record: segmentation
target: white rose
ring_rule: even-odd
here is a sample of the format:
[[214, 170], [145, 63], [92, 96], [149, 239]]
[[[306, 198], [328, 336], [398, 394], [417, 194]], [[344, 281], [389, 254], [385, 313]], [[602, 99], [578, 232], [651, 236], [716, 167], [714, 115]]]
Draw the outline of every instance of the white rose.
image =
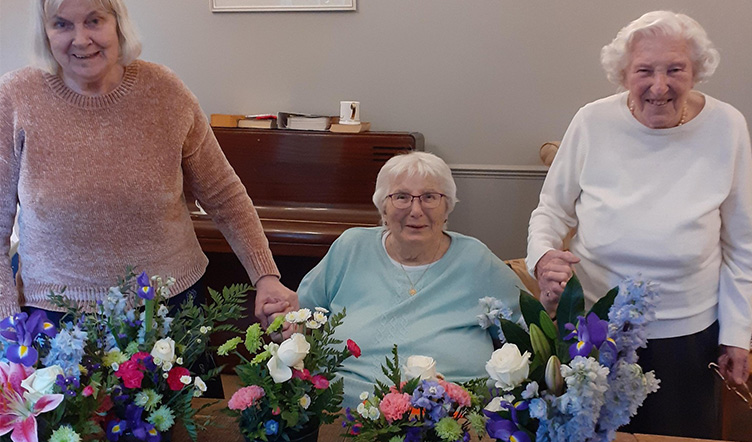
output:
[[529, 373], [530, 353], [526, 351], [522, 356], [516, 344], [506, 343], [501, 348], [493, 352], [491, 359], [487, 362], [485, 367], [487, 372], [492, 379], [496, 381], [495, 386], [504, 390], [509, 391], [520, 385], [527, 377]]
[[156, 341], [150, 353], [155, 360], [158, 359], [164, 362], [172, 363], [175, 359], [175, 342], [170, 338], [169, 337]]
[[25, 379], [21, 381], [21, 386], [27, 391], [24, 394], [24, 398], [28, 401], [35, 402], [44, 395], [52, 393], [54, 385], [58, 375], [64, 375], [64, 372], [61, 367], [57, 365], [51, 366], [37, 370]]
[[436, 365], [436, 361], [431, 357], [416, 355], [408, 357], [406, 365], [403, 368], [403, 373], [407, 380], [420, 377], [421, 380], [432, 379], [437, 379]]
[[310, 350], [310, 345], [305, 338], [305, 336], [299, 333], [294, 333], [291, 337], [284, 341], [279, 347], [278, 352], [278, 356], [284, 364], [295, 369], [300, 370], [304, 368], [303, 360]]

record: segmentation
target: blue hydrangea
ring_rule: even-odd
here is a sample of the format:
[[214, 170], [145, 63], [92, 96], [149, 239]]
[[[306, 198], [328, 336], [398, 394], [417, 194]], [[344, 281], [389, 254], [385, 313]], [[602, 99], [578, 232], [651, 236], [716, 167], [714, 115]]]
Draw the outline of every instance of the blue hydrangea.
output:
[[87, 332], [83, 331], [76, 325], [66, 324], [50, 342], [50, 350], [47, 356], [42, 361], [45, 366], [57, 365], [61, 367], [67, 377], [71, 376], [80, 377], [80, 372], [79, 365], [84, 354], [84, 347], [88, 336]]

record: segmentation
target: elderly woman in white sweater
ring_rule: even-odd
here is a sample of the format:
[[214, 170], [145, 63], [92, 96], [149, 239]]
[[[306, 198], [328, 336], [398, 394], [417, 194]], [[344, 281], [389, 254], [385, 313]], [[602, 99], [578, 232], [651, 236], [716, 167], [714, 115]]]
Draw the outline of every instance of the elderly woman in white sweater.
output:
[[[625, 91], [583, 106], [572, 120], [543, 187], [539, 204], [530, 219], [527, 266], [539, 281], [542, 303], [553, 313], [566, 282], [575, 270], [584, 288], [587, 303], [591, 304], [625, 277], [641, 274], [642, 278], [660, 283], [656, 321], [649, 326], [649, 346], [639, 354], [644, 370], [654, 369], [662, 384], [659, 393], [649, 396], [633, 421], [630, 431], [718, 439], [717, 388], [709, 363], [717, 360], [722, 374], [732, 383], [743, 384], [749, 373], [747, 358], [752, 330], [752, 156], [749, 132], [743, 115], [733, 107], [694, 89], [695, 85], [711, 77], [720, 59], [702, 27], [688, 16], [665, 11], [649, 12], [622, 29], [600, 55], [609, 79]], [[571, 229], [577, 229], [568, 251], [562, 250], [562, 240]]]

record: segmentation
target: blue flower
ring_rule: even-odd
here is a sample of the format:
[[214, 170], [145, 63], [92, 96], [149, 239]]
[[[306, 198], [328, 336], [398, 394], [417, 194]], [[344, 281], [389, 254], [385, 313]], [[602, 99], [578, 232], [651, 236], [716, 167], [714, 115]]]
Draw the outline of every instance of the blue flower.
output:
[[264, 423], [265, 434], [268, 435], [276, 435], [279, 429], [279, 424], [277, 421], [273, 420], [269, 420]]
[[127, 422], [118, 420], [113, 420], [108, 424], [106, 432], [107, 439], [112, 442], [118, 441], [121, 435], [128, 429]]
[[48, 366], [56, 364], [60, 366], [67, 376], [80, 376], [79, 363], [80, 365], [84, 354], [84, 349], [88, 334], [80, 329], [77, 325], [73, 326], [66, 324], [64, 328], [53, 338], [50, 344], [50, 351], [42, 362]]
[[33, 366], [38, 360], [38, 352], [32, 345], [38, 334], [43, 334], [53, 338], [57, 332], [53, 324], [48, 320], [44, 311], [37, 310], [29, 316], [25, 313], [18, 313], [8, 317], [0, 321], [0, 335], [10, 343], [5, 349], [5, 356], [9, 361], [29, 367]]
[[587, 317], [578, 316], [578, 319], [576, 328], [570, 324], [566, 324], [565, 327], [574, 331], [563, 339], [568, 340], [577, 337], [578, 342], [569, 347], [570, 357], [589, 355], [593, 348], [599, 348], [606, 339], [608, 335], [608, 322], [599, 318], [596, 314], [591, 312]]
[[146, 300], [153, 300], [155, 293], [154, 289], [151, 285], [149, 277], [144, 270], [137, 278], [138, 288], [138, 296]]

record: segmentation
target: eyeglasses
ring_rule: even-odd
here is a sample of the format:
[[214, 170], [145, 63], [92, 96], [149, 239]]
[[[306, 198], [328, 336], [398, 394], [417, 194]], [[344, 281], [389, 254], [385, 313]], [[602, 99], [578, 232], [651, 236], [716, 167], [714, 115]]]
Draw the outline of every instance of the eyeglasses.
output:
[[414, 199], [418, 198], [422, 207], [425, 208], [432, 209], [438, 207], [443, 197], [447, 196], [437, 192], [429, 192], [419, 195], [413, 195], [406, 193], [394, 193], [386, 196], [391, 199], [393, 206], [398, 209], [406, 209], [411, 207]]
[[712, 369], [715, 373], [723, 382], [725, 386], [728, 390], [733, 392], [746, 403], [752, 411], [752, 394], [749, 388], [745, 383], [740, 386], [731, 385], [724, 376], [720, 373], [720, 367], [715, 363], [712, 362], [708, 364], [708, 368]]

